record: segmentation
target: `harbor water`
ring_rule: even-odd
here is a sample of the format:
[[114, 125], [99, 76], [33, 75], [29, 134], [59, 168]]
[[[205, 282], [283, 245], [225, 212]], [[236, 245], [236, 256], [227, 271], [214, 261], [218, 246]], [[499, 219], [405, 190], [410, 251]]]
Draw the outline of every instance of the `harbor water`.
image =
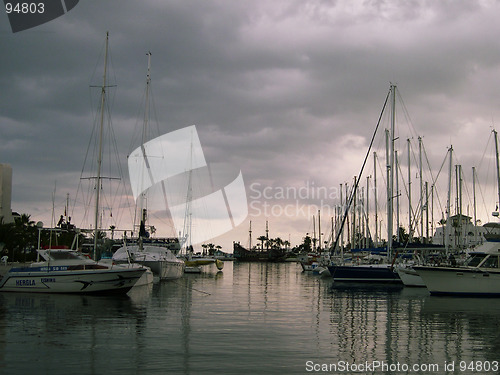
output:
[[0, 293], [0, 374], [121, 374], [278, 374], [341, 373], [388, 374], [409, 373], [434, 374], [469, 374], [500, 373], [500, 299], [431, 297], [426, 289], [391, 286], [334, 284], [332, 279], [304, 273], [296, 262], [276, 264], [225, 262], [223, 273], [209, 267], [203, 274], [185, 276], [179, 280], [135, 288], [125, 297], [117, 297]]

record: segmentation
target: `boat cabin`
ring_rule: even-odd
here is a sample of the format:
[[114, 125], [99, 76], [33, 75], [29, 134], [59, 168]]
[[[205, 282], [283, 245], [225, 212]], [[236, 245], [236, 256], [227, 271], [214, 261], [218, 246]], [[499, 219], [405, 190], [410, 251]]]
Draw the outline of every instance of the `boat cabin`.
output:
[[465, 261], [465, 266], [469, 267], [488, 268], [494, 268], [499, 269], [499, 255], [484, 253], [475, 252], [470, 254], [469, 258]]

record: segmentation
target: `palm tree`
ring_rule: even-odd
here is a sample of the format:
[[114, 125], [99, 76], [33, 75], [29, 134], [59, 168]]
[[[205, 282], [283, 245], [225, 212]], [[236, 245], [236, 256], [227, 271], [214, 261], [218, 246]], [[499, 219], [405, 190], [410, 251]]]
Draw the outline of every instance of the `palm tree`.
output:
[[278, 249], [281, 249], [283, 245], [283, 241], [282, 239], [278, 237], [279, 238], [274, 239], [273, 242], [274, 247]]
[[6, 255], [11, 257], [10, 251], [15, 241], [14, 234], [13, 236], [14, 230], [13, 230], [15, 223], [4, 223], [3, 218], [0, 218], [0, 250], [2, 251], [2, 255]]
[[268, 238], [267, 237], [262, 235], [263, 236], [258, 237], [257, 240], [261, 241], [261, 248], [263, 251], [264, 247], [264, 241], [268, 241]]
[[311, 250], [311, 246], [312, 240], [308, 233], [303, 239], [303, 242], [299, 247], [302, 252], [310, 252]]
[[[30, 220], [30, 215], [26, 214], [23, 214], [14, 218], [14, 223], [0, 223], [0, 243], [4, 244], [4, 251], [12, 261], [17, 260], [25, 260], [25, 250], [36, 248], [37, 240], [37, 229], [34, 221]], [[19, 254], [24, 253], [24, 259], [20, 259]]]
[[206, 255], [207, 252], [208, 244], [203, 244], [201, 245], [203, 249], [203, 255]]
[[208, 246], [208, 254], [209, 256], [213, 256], [215, 251], [215, 244], [211, 243], [209, 243]]

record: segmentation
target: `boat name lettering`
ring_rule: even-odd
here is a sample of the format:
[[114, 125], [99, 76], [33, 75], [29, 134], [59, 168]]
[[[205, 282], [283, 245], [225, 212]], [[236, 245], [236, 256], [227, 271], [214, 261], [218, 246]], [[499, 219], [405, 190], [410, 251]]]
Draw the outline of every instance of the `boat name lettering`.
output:
[[20, 287], [29, 286], [35, 286], [35, 280], [26, 280], [22, 279], [24, 280], [16, 280], [16, 286], [22, 286]]

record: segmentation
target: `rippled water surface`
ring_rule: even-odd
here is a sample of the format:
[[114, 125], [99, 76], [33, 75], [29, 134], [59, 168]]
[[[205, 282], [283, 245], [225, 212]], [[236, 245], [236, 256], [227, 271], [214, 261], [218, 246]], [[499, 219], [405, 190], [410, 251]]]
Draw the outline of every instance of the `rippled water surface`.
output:
[[17, 294], [0, 294], [0, 374], [275, 374], [352, 373], [346, 366], [361, 373], [376, 373], [385, 374], [404, 373], [441, 374], [500, 373], [494, 365], [500, 358], [500, 299], [430, 297], [426, 290], [383, 286], [351, 286], [333, 285], [332, 280], [302, 273], [299, 265], [294, 263], [276, 264], [226, 262], [222, 273], [211, 267], [202, 275], [188, 275], [176, 282], [164, 282], [132, 290], [127, 297], [108, 297]]

